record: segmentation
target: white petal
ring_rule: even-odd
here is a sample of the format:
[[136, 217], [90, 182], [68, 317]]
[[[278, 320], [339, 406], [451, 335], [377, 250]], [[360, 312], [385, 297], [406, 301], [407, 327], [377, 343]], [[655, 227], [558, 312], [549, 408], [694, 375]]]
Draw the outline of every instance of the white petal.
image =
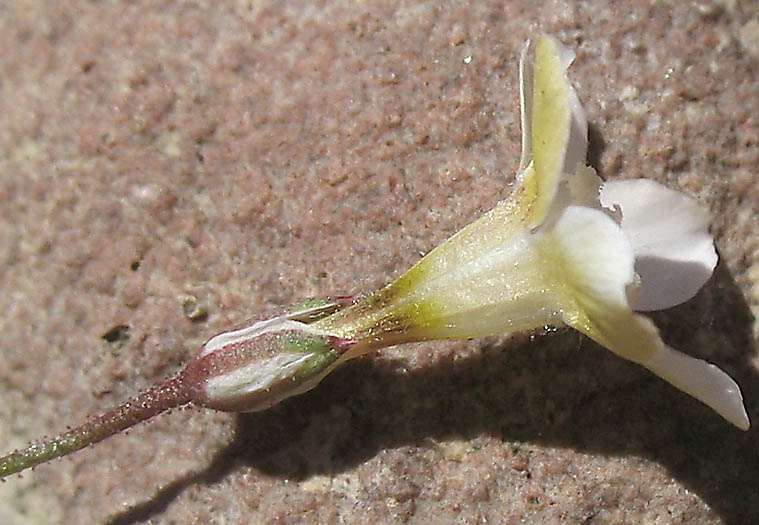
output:
[[[524, 170], [533, 159], [532, 138], [532, 120], [534, 89], [534, 62], [532, 56], [534, 45], [529, 39], [522, 48], [519, 65], [522, 139], [522, 148], [519, 171]], [[578, 164], [585, 165], [587, 150], [587, 121], [585, 112], [574, 89], [567, 83], [569, 88], [566, 93], [570, 114], [569, 135], [567, 141], [562, 172], [566, 174], [574, 174]], [[562, 44], [553, 37], [547, 37], [555, 47], [561, 69], [566, 72], [576, 56], [572, 49]]]
[[718, 259], [711, 236], [708, 231], [709, 215], [696, 201], [683, 194], [649, 180], [639, 179], [607, 182], [601, 187], [601, 203], [608, 208], [619, 206], [622, 211], [622, 227], [630, 240], [636, 257], [635, 268], [643, 283], [635, 300], [634, 309], [641, 311], [659, 310], [674, 306], [691, 299], [710, 277]]
[[522, 137], [522, 146], [519, 172], [523, 171], [532, 161], [532, 130], [531, 121], [532, 117], [533, 81], [533, 61], [531, 57], [533, 43], [528, 39], [522, 48], [519, 65], [520, 83], [520, 109]]
[[580, 164], [577, 167], [573, 175], [567, 179], [567, 183], [570, 193], [571, 202], [575, 205], [600, 209], [601, 207], [599, 200], [600, 188], [603, 182], [596, 172], [594, 168]]
[[739, 388], [729, 376], [715, 366], [672, 350], [664, 344], [654, 324], [648, 319], [631, 311], [625, 290], [633, 278], [633, 251], [624, 233], [614, 220], [600, 210], [571, 205], [556, 222], [551, 236], [546, 234], [548, 245], [547, 251], [558, 250], [564, 262], [554, 270], [557, 278], [564, 281], [568, 295], [561, 308], [561, 315], [565, 323], [582, 332], [620, 356], [643, 365], [675, 386], [711, 407], [730, 422], [745, 430], [749, 425]]
[[561, 256], [554, 270], [562, 282], [571, 283], [572, 292], [597, 304], [629, 310], [626, 288], [634, 279], [634, 255], [629, 241], [617, 223], [602, 210], [583, 206], [571, 205], [566, 208], [553, 227], [552, 236], [546, 235], [550, 250], [561, 250]]
[[575, 92], [567, 77], [567, 70], [574, 54], [553, 37], [542, 35], [523, 49], [520, 63], [523, 147], [518, 178], [533, 201], [529, 225], [530, 229], [538, 227], [563, 204], [555, 202], [560, 184], [565, 178], [565, 173], [574, 173], [578, 163], [584, 163], [587, 142], [585, 117]]
[[743, 398], [739, 387], [734, 380], [718, 367], [705, 361], [689, 356], [663, 345], [662, 351], [643, 365], [678, 388], [704, 403], [713, 409], [728, 421], [744, 431], [749, 429], [750, 423], [743, 402]]
[[[571, 117], [570, 130], [564, 162], [563, 173], [568, 174], [573, 174], [578, 167], [585, 166], [587, 153], [587, 121], [585, 112], [574, 89], [570, 89], [568, 94]], [[568, 47], [560, 46], [567, 69], [575, 57], [574, 52]]]

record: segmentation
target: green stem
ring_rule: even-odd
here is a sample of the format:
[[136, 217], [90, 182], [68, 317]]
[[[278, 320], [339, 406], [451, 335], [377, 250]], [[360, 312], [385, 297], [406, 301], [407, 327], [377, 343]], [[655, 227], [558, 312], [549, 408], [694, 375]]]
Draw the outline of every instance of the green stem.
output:
[[54, 438], [43, 442], [33, 443], [26, 447], [0, 458], [0, 479], [34, 466], [74, 452], [149, 419], [169, 409], [184, 405], [191, 401], [191, 395], [184, 381], [181, 373], [157, 385], [129, 400], [118, 407]]

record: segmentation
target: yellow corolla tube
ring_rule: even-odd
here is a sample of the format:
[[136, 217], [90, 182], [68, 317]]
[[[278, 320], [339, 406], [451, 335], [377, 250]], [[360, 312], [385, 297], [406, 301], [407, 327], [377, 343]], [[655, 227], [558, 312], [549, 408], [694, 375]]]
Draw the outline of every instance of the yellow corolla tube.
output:
[[[421, 340], [476, 337], [564, 324], [576, 329], [618, 355], [642, 365], [680, 389], [705, 403], [734, 425], [745, 430], [750, 426], [738, 385], [718, 367], [675, 351], [663, 343], [653, 322], [635, 312], [637, 299], [644, 298], [646, 311], [672, 306], [691, 298], [710, 276], [718, 259], [708, 229], [708, 215], [691, 198], [647, 180], [603, 183], [586, 163], [587, 127], [584, 112], [566, 74], [574, 54], [552, 37], [541, 36], [524, 47], [520, 62], [523, 146], [517, 182], [510, 198], [444, 242], [391, 284], [356, 303], [310, 325], [312, 330], [354, 342], [339, 362], [388, 345]], [[650, 217], [661, 216], [660, 224], [651, 224]], [[665, 267], [670, 277], [660, 278]]]

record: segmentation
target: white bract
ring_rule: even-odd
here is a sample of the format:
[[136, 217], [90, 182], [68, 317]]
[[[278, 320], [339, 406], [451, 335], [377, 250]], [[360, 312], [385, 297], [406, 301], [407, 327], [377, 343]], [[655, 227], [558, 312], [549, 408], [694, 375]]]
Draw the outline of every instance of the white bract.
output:
[[342, 360], [379, 347], [412, 340], [477, 337], [562, 323], [574, 328], [620, 356], [640, 364], [707, 405], [739, 428], [748, 430], [749, 424], [738, 384], [716, 366], [681, 353], [665, 345], [652, 321], [634, 311], [668, 308], [693, 297], [710, 276], [718, 260], [708, 228], [709, 215], [691, 198], [646, 179], [603, 183], [592, 168], [586, 166], [587, 130], [586, 117], [565, 72], [575, 55], [552, 37], [543, 36], [525, 46], [520, 62], [523, 147], [517, 182], [510, 198], [447, 240], [394, 282], [362, 301], [314, 324], [332, 335], [360, 341]]

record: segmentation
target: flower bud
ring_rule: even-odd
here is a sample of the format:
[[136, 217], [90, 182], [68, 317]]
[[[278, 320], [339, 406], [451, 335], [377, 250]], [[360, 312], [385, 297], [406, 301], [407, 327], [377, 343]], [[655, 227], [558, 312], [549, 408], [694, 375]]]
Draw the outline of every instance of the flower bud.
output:
[[237, 329], [220, 334], [207, 341], [200, 352], [183, 370], [183, 380], [192, 393], [193, 402], [206, 407], [226, 411], [256, 411], [268, 408], [288, 397], [302, 393], [314, 387], [339, 363], [340, 359], [356, 341], [333, 336], [326, 332], [309, 327], [309, 323], [322, 318], [341, 308], [346, 301], [313, 300], [292, 306], [283, 314], [270, 318], [255, 321]]

